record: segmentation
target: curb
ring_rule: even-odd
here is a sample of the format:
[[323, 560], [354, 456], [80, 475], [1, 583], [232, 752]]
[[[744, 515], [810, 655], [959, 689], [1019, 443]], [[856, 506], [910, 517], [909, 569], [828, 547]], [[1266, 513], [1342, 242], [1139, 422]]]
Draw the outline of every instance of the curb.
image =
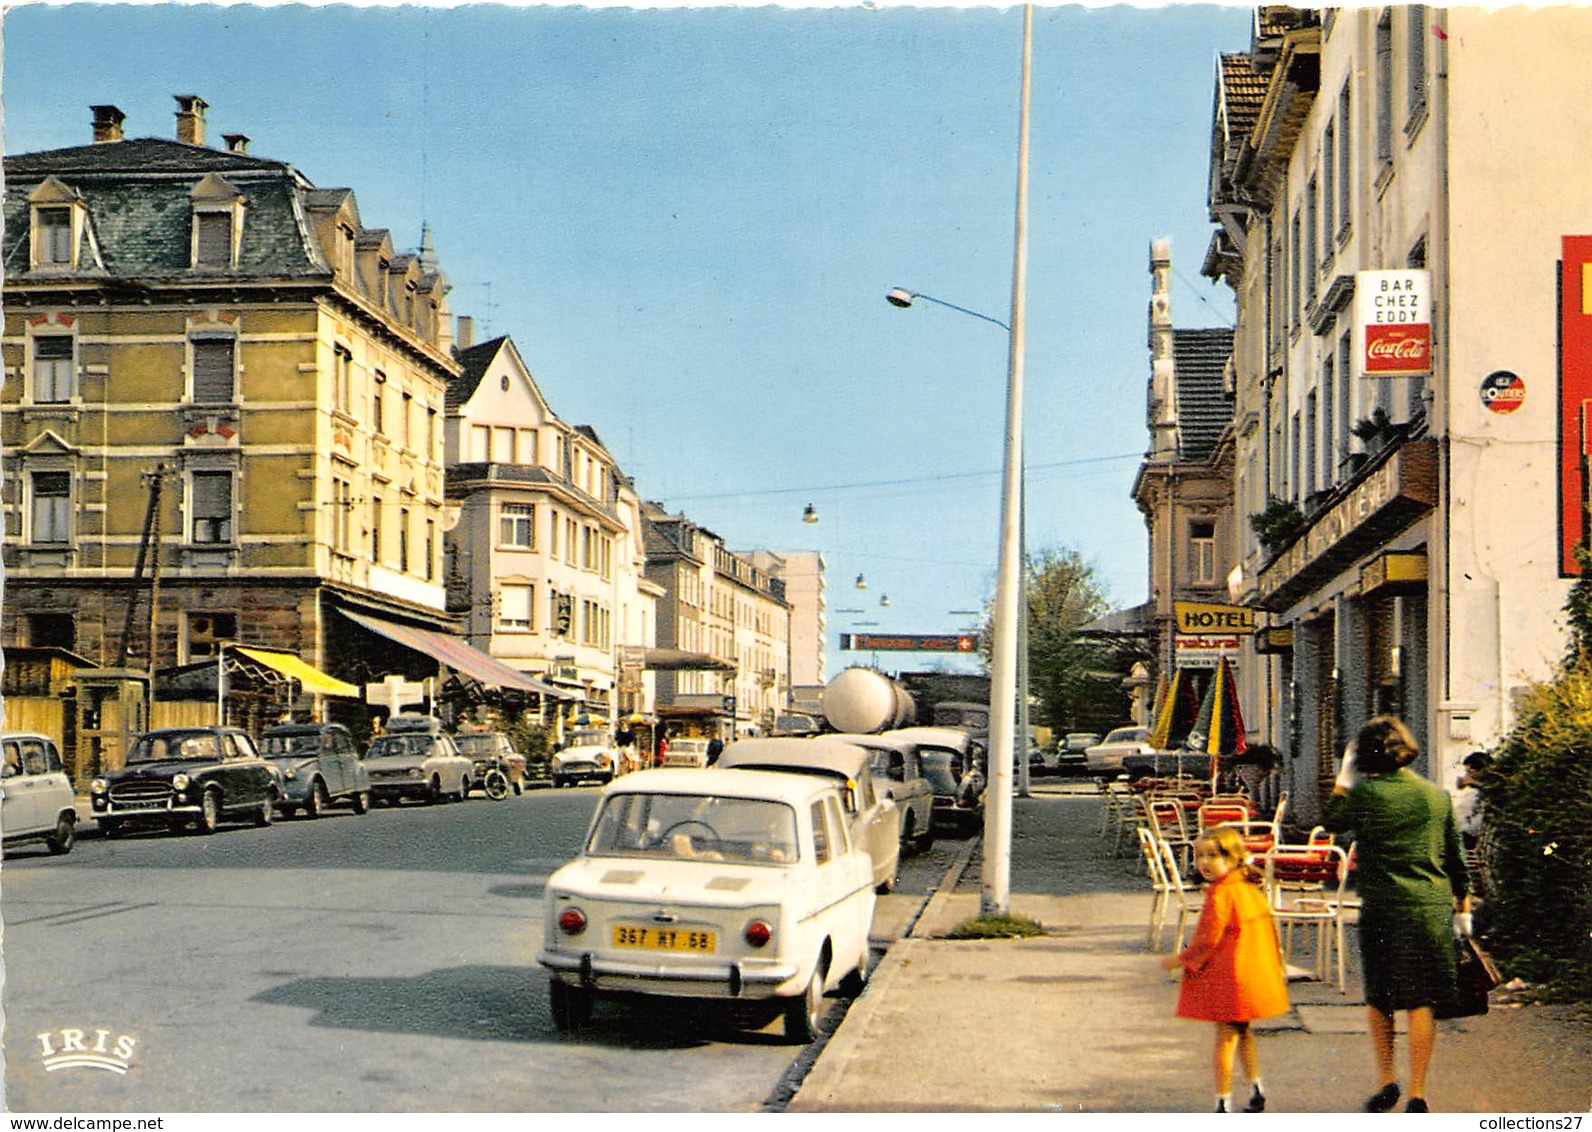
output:
[[803, 1107], [803, 1097], [812, 1097], [820, 1106], [844, 1077], [856, 1050], [863, 1045], [875, 1014], [881, 1009], [893, 983], [913, 960], [913, 955], [926, 937], [919, 934], [919, 926], [942, 909], [966, 868], [978, 843], [978, 838], [969, 838], [938, 884], [906, 935], [889, 947], [863, 993], [851, 1004], [841, 1023], [829, 1037], [813, 1066], [784, 1108], [790, 1112], [809, 1111]]

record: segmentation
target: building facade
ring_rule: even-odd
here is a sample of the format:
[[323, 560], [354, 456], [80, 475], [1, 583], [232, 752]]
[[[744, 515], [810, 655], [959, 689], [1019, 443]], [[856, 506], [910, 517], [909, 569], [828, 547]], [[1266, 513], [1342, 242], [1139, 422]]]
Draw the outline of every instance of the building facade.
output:
[[455, 374], [445, 279], [431, 253], [401, 254], [387, 231], [365, 227], [351, 189], [319, 189], [288, 163], [249, 155], [246, 135], [229, 134], [222, 150], [206, 144], [206, 102], [179, 95], [175, 139], [126, 138], [115, 106], [94, 106], [92, 144], [5, 158], [3, 500], [6, 588], [5, 645], [65, 648], [95, 664], [155, 669], [198, 661], [232, 640], [283, 649], [354, 682], [405, 669], [388, 644], [338, 613], [347, 609], [446, 630], [442, 567], [444, 394]]
[[784, 583], [786, 601], [790, 604], [789, 659], [790, 679], [796, 699], [814, 699], [826, 682], [825, 642], [827, 629], [827, 609], [826, 560], [821, 552], [812, 550], [758, 550], [740, 553], [756, 567]]
[[1133, 497], [1145, 519], [1149, 541], [1149, 601], [1140, 618], [1148, 630], [1159, 673], [1168, 674], [1182, 666], [1199, 686], [1224, 649], [1236, 653], [1239, 641], [1218, 633], [1181, 633], [1175, 616], [1180, 603], [1219, 604], [1227, 601], [1227, 577], [1234, 555], [1232, 427], [1234, 403], [1229, 365], [1234, 335], [1229, 328], [1175, 329], [1172, 322], [1170, 289], [1171, 251], [1168, 241], [1158, 239], [1151, 248], [1152, 297], [1149, 306], [1148, 337], [1152, 365], [1146, 407], [1151, 446], [1133, 484]]
[[1572, 372], [1564, 352], [1592, 310], [1582, 266], [1592, 222], [1580, 189], [1592, 147], [1585, 56], [1592, 43], [1592, 12], [1404, 6], [1313, 10], [1259, 8], [1249, 49], [1221, 57], [1213, 118], [1210, 205], [1215, 232], [1204, 271], [1230, 284], [1237, 298], [1235, 496], [1241, 542], [1232, 593], [1262, 619], [1240, 677], [1249, 722], [1285, 751], [1285, 772], [1301, 821], [1317, 814], [1343, 744], [1366, 717], [1382, 711], [1403, 715], [1423, 745], [1422, 771], [1450, 784], [1465, 753], [1495, 745], [1511, 724], [1518, 690], [1549, 673], [1568, 642], [1561, 613], [1585, 528], [1580, 400], [1561, 397]]
[[649, 681], [635, 661], [653, 644], [658, 587], [645, 578], [639, 498], [593, 430], [564, 423], [550, 408], [513, 342], [505, 337], [468, 345], [462, 322], [458, 355], [463, 371], [448, 388], [445, 428], [447, 495], [458, 516], [445, 538], [448, 605], [461, 618], [466, 641], [510, 666], [573, 694], [568, 711], [616, 723], [621, 715], [650, 712]]

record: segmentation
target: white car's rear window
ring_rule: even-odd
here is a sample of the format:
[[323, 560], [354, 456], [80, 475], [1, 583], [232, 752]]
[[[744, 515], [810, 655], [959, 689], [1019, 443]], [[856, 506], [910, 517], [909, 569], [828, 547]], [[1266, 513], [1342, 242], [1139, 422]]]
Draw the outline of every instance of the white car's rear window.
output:
[[780, 865], [793, 863], [799, 856], [795, 811], [787, 803], [711, 795], [620, 793], [606, 798], [587, 845], [588, 855], [708, 860]]

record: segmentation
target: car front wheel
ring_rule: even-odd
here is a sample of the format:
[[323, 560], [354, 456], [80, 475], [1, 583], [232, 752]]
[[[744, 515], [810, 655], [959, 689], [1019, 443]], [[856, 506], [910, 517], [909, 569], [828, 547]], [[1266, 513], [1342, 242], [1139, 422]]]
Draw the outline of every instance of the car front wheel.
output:
[[302, 812], [307, 819], [317, 819], [322, 815], [329, 801], [325, 784], [318, 778], [313, 781], [311, 789], [305, 800]]
[[371, 807], [372, 800], [369, 791], [359, 791], [352, 795], [352, 810], [357, 815], [362, 815], [367, 813]]
[[215, 833], [220, 823], [220, 801], [218, 793], [214, 790], [206, 790], [201, 799], [201, 811], [196, 825], [197, 831], [201, 834], [207, 835]]

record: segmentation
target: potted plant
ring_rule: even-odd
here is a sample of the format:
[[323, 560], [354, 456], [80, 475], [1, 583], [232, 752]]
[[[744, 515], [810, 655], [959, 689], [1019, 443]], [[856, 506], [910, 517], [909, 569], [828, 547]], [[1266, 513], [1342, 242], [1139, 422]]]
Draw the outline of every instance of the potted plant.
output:
[[1307, 525], [1305, 516], [1295, 502], [1271, 497], [1264, 511], [1249, 515], [1252, 528], [1268, 556], [1274, 555], [1301, 533]]

